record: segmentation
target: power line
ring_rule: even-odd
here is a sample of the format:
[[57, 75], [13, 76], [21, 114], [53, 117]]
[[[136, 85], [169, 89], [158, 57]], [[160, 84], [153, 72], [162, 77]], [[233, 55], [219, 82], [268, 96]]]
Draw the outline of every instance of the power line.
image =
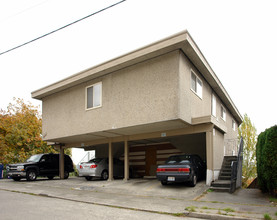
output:
[[90, 17], [104, 11], [117, 5], [127, 0], [123, 0], [116, 3], [106, 7], [98, 11], [84, 17], [73, 22], [59, 28], [48, 33], [36, 38], [24, 43], [13, 48], [12, 48], [0, 53], [0, 55], [2, 55], [9, 52], [24, 46], [38, 40], [47, 36], [61, 30], [70, 26], [77, 23]]

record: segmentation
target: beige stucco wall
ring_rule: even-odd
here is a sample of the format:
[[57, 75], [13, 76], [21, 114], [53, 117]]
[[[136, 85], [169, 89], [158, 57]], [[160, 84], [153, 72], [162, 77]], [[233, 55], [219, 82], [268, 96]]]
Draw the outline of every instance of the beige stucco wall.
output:
[[171, 144], [182, 152], [186, 154], [198, 154], [205, 162], [206, 160], [206, 133], [200, 133], [196, 134], [180, 136], [177, 136], [171, 139]]
[[[206, 81], [195, 67], [184, 54], [180, 51], [180, 58], [179, 75], [180, 79], [179, 84], [180, 89], [179, 92], [179, 117], [185, 121], [191, 124], [191, 119], [204, 116], [211, 115], [211, 89]], [[196, 95], [191, 89], [191, 73], [192, 71], [199, 77], [202, 82], [202, 98]]]
[[[214, 92], [213, 94], [215, 95], [216, 99], [216, 116], [211, 116], [215, 118], [217, 122], [226, 128], [226, 132], [224, 135], [224, 143], [223, 143], [225, 150], [223, 151], [226, 153], [224, 154], [229, 156], [233, 154], [231, 153], [237, 154], [237, 148], [238, 140], [237, 142], [238, 134], [238, 124], [230, 112], [226, 107], [225, 105]], [[221, 106], [223, 106], [225, 108], [226, 112], [226, 120], [223, 120], [221, 117]], [[233, 130], [232, 123], [233, 120], [235, 123], [235, 130]]]
[[[175, 119], [178, 117], [178, 72], [179, 52], [175, 51], [149, 60], [112, 73], [52, 95], [43, 99], [43, 135], [45, 140], [50, 140], [54, 138], [82, 134], [86, 134], [91, 132], [102, 131], [114, 128], [119, 128]], [[97, 82], [102, 82], [102, 107], [90, 110], [85, 110], [85, 88]]]
[[213, 136], [214, 152], [213, 157], [214, 163], [214, 169], [216, 170], [220, 170], [221, 168], [222, 163], [224, 154], [224, 134], [216, 129], [213, 129]]

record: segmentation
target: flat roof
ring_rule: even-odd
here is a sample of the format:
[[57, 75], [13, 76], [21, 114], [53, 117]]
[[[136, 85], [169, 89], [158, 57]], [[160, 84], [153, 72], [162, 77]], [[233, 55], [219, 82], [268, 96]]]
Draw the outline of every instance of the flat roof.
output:
[[45, 97], [82, 83], [104, 75], [127, 67], [161, 55], [178, 49], [182, 50], [203, 76], [228, 109], [233, 115], [239, 124], [243, 121], [242, 117], [229, 95], [220, 81], [210, 66], [200, 50], [192, 38], [187, 30], [186, 30], [166, 38], [118, 57], [98, 65], [92, 67], [54, 83], [32, 92], [32, 98], [41, 100]]

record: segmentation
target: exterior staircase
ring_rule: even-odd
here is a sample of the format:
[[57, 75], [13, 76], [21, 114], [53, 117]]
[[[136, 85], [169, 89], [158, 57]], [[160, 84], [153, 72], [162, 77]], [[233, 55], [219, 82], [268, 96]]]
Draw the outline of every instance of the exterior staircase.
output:
[[232, 161], [237, 161], [237, 156], [225, 156], [223, 161], [221, 169], [218, 180], [212, 181], [210, 189], [211, 189], [215, 191], [226, 192], [231, 192], [231, 175], [232, 171], [231, 167]]

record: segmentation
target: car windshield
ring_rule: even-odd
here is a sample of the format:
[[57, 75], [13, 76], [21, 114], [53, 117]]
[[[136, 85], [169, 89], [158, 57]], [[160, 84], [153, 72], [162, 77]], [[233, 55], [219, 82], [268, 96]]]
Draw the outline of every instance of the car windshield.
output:
[[39, 162], [40, 159], [42, 155], [40, 154], [36, 155], [32, 155], [29, 159], [28, 157], [27, 162]]
[[88, 163], [101, 163], [99, 162], [103, 159], [101, 158], [95, 158], [90, 160], [89, 159]]
[[186, 164], [191, 162], [191, 156], [187, 155], [176, 155], [178, 156], [173, 156], [169, 157], [165, 163], [168, 164]]

